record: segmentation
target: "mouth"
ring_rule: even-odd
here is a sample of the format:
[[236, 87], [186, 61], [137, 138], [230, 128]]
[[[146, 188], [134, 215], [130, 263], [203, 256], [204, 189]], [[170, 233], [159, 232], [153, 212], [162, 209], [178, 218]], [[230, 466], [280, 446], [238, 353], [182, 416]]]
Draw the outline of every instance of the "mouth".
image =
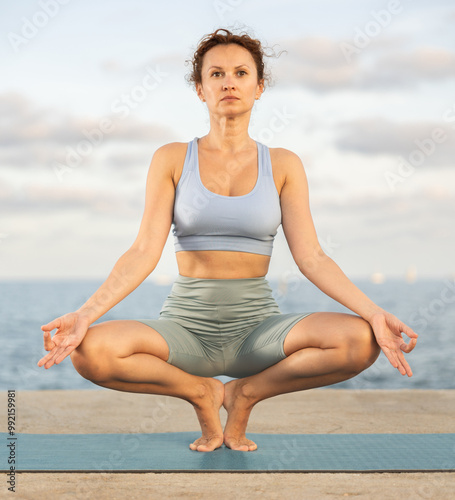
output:
[[223, 97], [222, 101], [229, 101], [238, 100], [238, 98], [233, 96], [228, 96], [224, 98]]

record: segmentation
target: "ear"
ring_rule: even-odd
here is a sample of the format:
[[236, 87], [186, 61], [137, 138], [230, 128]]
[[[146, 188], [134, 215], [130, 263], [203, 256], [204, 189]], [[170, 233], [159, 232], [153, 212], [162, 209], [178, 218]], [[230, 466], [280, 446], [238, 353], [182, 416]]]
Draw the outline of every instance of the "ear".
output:
[[203, 92], [202, 85], [201, 83], [196, 83], [196, 90], [197, 94], [201, 101], [205, 102], [205, 97]]
[[263, 78], [262, 80], [260, 80], [257, 86], [257, 90], [255, 98], [256, 100], [260, 99], [260, 98], [262, 94], [265, 91], [264, 80]]

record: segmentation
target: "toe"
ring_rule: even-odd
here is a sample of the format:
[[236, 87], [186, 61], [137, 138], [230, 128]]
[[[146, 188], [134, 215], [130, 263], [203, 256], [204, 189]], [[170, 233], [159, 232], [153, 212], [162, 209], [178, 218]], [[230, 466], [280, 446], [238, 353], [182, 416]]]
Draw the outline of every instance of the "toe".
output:
[[257, 449], [257, 444], [250, 440], [238, 439], [234, 439], [232, 440], [227, 440], [225, 441], [225, 445], [229, 448], [236, 451], [253, 451]]
[[194, 451], [204, 452], [208, 452], [213, 451], [219, 447], [220, 447], [222, 443], [223, 442], [219, 443], [219, 439], [205, 439], [199, 438], [199, 439], [189, 445], [190, 449]]
[[231, 445], [231, 449], [237, 451], [248, 451], [248, 446], [243, 444], [234, 444], [236, 445]]
[[198, 447], [202, 444], [201, 441], [202, 441], [200, 437], [199, 439], [198, 439], [189, 445], [190, 449], [194, 451], [197, 451]]

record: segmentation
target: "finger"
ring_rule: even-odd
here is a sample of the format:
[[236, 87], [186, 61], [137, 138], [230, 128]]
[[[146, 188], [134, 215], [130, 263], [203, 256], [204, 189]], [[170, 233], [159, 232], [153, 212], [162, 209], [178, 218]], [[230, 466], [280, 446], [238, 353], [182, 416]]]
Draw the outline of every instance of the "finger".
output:
[[402, 374], [404, 375], [405, 374], [409, 377], [411, 377], [413, 374], [411, 369], [403, 354], [402, 353], [398, 353], [399, 360], [401, 364], [405, 371], [406, 372]]
[[[55, 356], [58, 349], [58, 347], [53, 348], [48, 354], [39, 360], [38, 365], [39, 367], [43, 366], [46, 368], [48, 368], [54, 364], [53, 360]], [[53, 362], [50, 364], [48, 363]]]
[[57, 351], [52, 353], [52, 356], [45, 362], [44, 367], [46, 369], [48, 369], [54, 365], [55, 363], [56, 356], [58, 355], [58, 351], [61, 349], [57, 349]]
[[51, 351], [56, 345], [51, 339], [51, 336], [49, 331], [45, 331], [43, 334], [44, 345], [44, 349], [47, 351]]
[[417, 339], [413, 338], [415, 339], [411, 339], [409, 343], [407, 345], [404, 341], [400, 346], [400, 348], [403, 352], [408, 353], [412, 351], [416, 345], [417, 341]]
[[401, 351], [392, 351], [393, 354], [392, 354], [396, 362], [397, 366], [396, 366], [402, 375], [408, 375], [409, 377], [412, 376], [412, 371], [403, 354]]
[[394, 368], [398, 369], [401, 374], [404, 375], [407, 373], [405, 367], [401, 361], [396, 351], [387, 348], [382, 350], [384, 351], [384, 352], [389, 361], [392, 365]]
[[53, 366], [56, 357], [62, 349], [63, 348], [59, 346], [55, 346], [48, 354], [39, 360], [38, 365], [39, 367], [44, 366], [45, 370]]
[[411, 376], [412, 374], [411, 370], [402, 353], [401, 352], [397, 352], [396, 354], [398, 363], [398, 369], [403, 376], [406, 375]]
[[58, 364], [72, 352], [76, 348], [72, 345], [68, 345], [68, 339], [66, 339], [58, 345], [57, 348], [52, 351], [53, 358], [49, 362], [49, 367], [46, 363], [44, 368], [48, 368], [54, 364]]
[[409, 327], [403, 323], [401, 323], [400, 327], [400, 331], [404, 333], [410, 338], [416, 339], [418, 338], [418, 334], [416, 333]]
[[402, 376], [406, 375], [407, 373], [406, 367], [399, 361], [398, 362], [398, 370]]
[[52, 352], [43, 357], [38, 361], [38, 366], [40, 367], [44, 365], [53, 357], [53, 353]]
[[398, 360], [397, 359], [393, 352], [389, 349], [387, 348], [383, 348], [383, 351], [387, 358], [394, 368], [399, 368]]
[[45, 325], [41, 326], [41, 329], [44, 331], [51, 331], [56, 328], [59, 328], [61, 324], [61, 322], [60, 318], [58, 318]]
[[75, 348], [72, 346], [68, 346], [57, 356], [55, 360], [55, 364], [59, 364], [60, 363], [69, 355], [73, 352]]

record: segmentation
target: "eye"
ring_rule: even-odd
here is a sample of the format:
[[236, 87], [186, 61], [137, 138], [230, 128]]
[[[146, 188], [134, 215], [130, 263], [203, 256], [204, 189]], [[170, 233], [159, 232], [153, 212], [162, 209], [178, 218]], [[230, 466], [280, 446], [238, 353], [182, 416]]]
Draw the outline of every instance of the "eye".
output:
[[237, 73], [241, 74], [239, 73], [246, 74], [248, 73], [244, 70], [238, 70], [240, 71]]
[[221, 74], [221, 72], [219, 71], [214, 71], [211, 76], [213, 76]]

